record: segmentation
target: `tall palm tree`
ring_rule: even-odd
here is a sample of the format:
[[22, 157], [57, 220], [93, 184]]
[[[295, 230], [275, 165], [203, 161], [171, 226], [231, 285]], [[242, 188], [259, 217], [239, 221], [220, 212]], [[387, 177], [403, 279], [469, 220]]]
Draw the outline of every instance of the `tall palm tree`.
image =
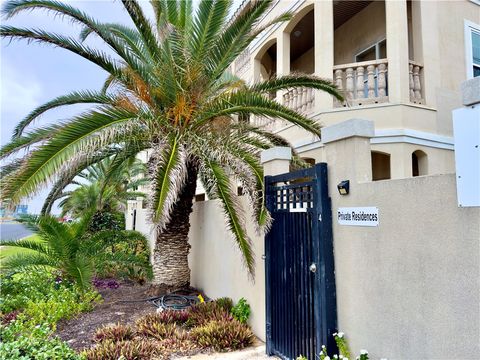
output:
[[[68, 213], [74, 217], [78, 218], [84, 214], [94, 211], [99, 211], [116, 212], [125, 210], [126, 201], [134, 199], [146, 195], [137, 189], [146, 184], [145, 172], [146, 168], [145, 164], [138, 159], [134, 158], [129, 159], [116, 168], [114, 173], [111, 171], [115, 158], [107, 158], [97, 163], [89, 166], [65, 186], [65, 179], [60, 179], [52, 188], [45, 202], [43, 209], [50, 211], [52, 205], [56, 200], [60, 200], [59, 205], [62, 209], [62, 216]], [[69, 186], [75, 186], [74, 190], [65, 190]]]
[[[259, 34], [271, 25], [291, 19], [291, 14], [284, 14], [263, 25], [259, 24], [273, 0], [253, 0], [245, 10], [232, 20], [228, 16], [233, 0], [201, 0], [194, 9], [191, 0], [150, 0], [155, 19], [148, 19], [137, 0], [121, 0], [122, 4], [133, 23], [133, 27], [101, 22], [66, 3], [46, 0], [11, 0], [3, 5], [3, 14], [8, 18], [24, 11], [45, 10], [83, 25], [79, 40], [38, 29], [27, 29], [4, 25], [0, 31], [2, 37], [13, 40], [20, 39], [50, 44], [70, 51], [97, 65], [108, 73], [103, 89], [99, 91], [78, 91], [57, 98], [32, 111], [16, 128], [12, 142], [1, 149], [0, 157], [4, 157], [35, 144], [35, 149], [22, 159], [9, 164], [3, 171], [2, 198], [12, 203], [32, 194], [49, 181], [74, 173], [112, 151], [121, 159], [129, 157], [150, 148], [148, 179], [152, 182], [148, 205], [151, 211], [151, 219], [158, 229], [154, 253], [154, 282], [173, 287], [189, 284], [188, 245], [189, 220], [197, 179], [201, 180], [209, 197], [218, 199], [222, 206], [228, 226], [242, 254], [246, 268], [253, 276], [254, 262], [250, 240], [245, 231], [245, 217], [232, 184], [240, 181], [254, 208], [255, 222], [260, 229], [269, 225], [269, 215], [263, 202], [263, 174], [258, 155], [259, 151], [280, 144], [288, 144], [284, 139], [241, 120], [251, 115], [282, 119], [320, 137], [320, 126], [312, 120], [268, 98], [269, 93], [294, 87], [304, 87], [322, 90], [342, 100], [335, 86], [329, 81], [309, 75], [282, 76], [253, 84], [247, 84], [229, 73], [229, 67]], [[65, 122], [25, 131], [39, 115], [53, 108], [76, 103], [91, 103], [92, 109]], [[110, 48], [111, 56], [101, 49], [93, 49], [82, 42], [89, 36], [97, 36]]]

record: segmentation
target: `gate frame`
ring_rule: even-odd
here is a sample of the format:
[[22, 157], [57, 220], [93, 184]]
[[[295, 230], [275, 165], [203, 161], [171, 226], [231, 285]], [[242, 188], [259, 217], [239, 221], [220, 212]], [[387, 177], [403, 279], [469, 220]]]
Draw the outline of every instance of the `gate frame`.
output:
[[[337, 348], [336, 343], [332, 335], [337, 329], [337, 312], [333, 244], [331, 199], [328, 194], [328, 176], [326, 163], [319, 163], [310, 168], [273, 176], [265, 176], [266, 207], [272, 215], [275, 211], [274, 190], [277, 183], [290, 181], [301, 178], [311, 178], [314, 184], [312, 188], [313, 194], [313, 207], [307, 211], [313, 213], [312, 219], [312, 260], [318, 265], [314, 283], [314, 309], [316, 333], [316, 354], [320, 353], [322, 345], [326, 345], [330, 356]], [[267, 355], [273, 355], [271, 326], [272, 318], [272, 309], [270, 275], [271, 260], [269, 256], [272, 233], [270, 230], [265, 236], [265, 280], [266, 302], [266, 351]]]

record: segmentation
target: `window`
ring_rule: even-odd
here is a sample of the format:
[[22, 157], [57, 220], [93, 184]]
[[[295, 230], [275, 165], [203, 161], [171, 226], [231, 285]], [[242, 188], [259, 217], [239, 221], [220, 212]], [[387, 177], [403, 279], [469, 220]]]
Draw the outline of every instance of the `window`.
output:
[[[365, 49], [359, 53], [355, 55], [354, 61], [356, 62], [373, 61], [386, 58], [386, 38], [385, 40], [380, 41]], [[368, 99], [368, 78], [365, 70], [364, 85], [364, 97]], [[376, 67], [374, 76], [375, 82], [375, 97], [379, 96], [378, 95], [378, 83], [377, 79], [378, 75], [378, 68]], [[388, 78], [386, 78], [386, 79], [388, 83]]]
[[372, 181], [391, 179], [390, 160], [390, 154], [380, 152], [376, 151], [371, 151], [372, 169]]
[[480, 76], [480, 26], [472, 22], [465, 20], [465, 39], [467, 75], [468, 79]]

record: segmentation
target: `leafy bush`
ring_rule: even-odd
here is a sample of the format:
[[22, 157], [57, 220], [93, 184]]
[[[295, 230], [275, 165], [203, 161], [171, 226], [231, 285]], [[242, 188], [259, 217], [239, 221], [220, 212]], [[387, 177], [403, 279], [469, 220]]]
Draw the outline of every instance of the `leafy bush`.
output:
[[156, 312], [152, 314], [148, 314], [140, 318], [136, 322], [136, 328], [137, 334], [145, 336], [154, 338], [160, 340], [167, 338], [177, 337], [177, 332], [175, 324], [169, 323], [162, 323], [161, 318]]
[[134, 330], [128, 325], [117, 324], [115, 325], [106, 326], [96, 330], [94, 337], [94, 342], [110, 341], [115, 342], [128, 340], [132, 340], [135, 334]]
[[227, 312], [221, 305], [214, 301], [197, 304], [189, 309], [189, 317], [185, 324], [189, 327], [201, 326], [211, 321], [229, 321], [233, 319], [230, 313]]
[[217, 351], [225, 351], [241, 349], [251, 345], [254, 341], [255, 337], [248, 326], [236, 320], [224, 321], [211, 321], [204, 325], [194, 328], [191, 332], [192, 339], [201, 347], [211, 347]]
[[233, 307], [233, 300], [230, 298], [226, 297], [222, 297], [215, 300], [213, 301], [215, 302], [226, 311], [229, 313], [230, 313]]
[[146, 241], [144, 236], [137, 232], [121, 231], [101, 231], [87, 236], [87, 229], [91, 218], [86, 214], [80, 221], [69, 224], [58, 222], [53, 216], [43, 216], [33, 219], [29, 227], [35, 230], [41, 241], [34, 241], [26, 239], [15, 241], [2, 241], [1, 245], [9, 246], [18, 249], [26, 249], [31, 251], [18, 253], [13, 256], [7, 256], [2, 264], [5, 269], [18, 271], [34, 269], [43, 269], [54, 268], [61, 272], [63, 278], [74, 282], [83, 290], [90, 288], [92, 278], [95, 272], [103, 274], [105, 269], [114, 268], [118, 269], [123, 267], [135, 271], [149, 270], [148, 256], [138, 256], [129, 252], [109, 251], [110, 247], [108, 243], [118, 232], [127, 243], [133, 238], [140, 239], [145, 245]]
[[156, 341], [141, 339], [137, 339], [135, 340], [123, 341], [119, 342], [105, 341], [98, 344], [93, 348], [86, 350], [83, 354], [87, 360], [116, 360], [120, 359], [125, 360], [149, 360], [160, 353], [162, 349]]
[[77, 354], [64, 342], [56, 338], [40, 338], [23, 335], [19, 335], [11, 341], [7, 342], [2, 341], [0, 344], [0, 360], [26, 360], [30, 359], [41, 360], [81, 360], [83, 357]]
[[189, 318], [189, 312], [187, 311], [181, 310], [181, 311], [170, 309], [168, 309], [157, 313], [156, 314], [159, 322], [167, 324], [185, 324]]
[[247, 322], [251, 312], [250, 306], [244, 298], [241, 298], [239, 301], [231, 310], [233, 317], [242, 323], [246, 323]]
[[105, 230], [121, 230], [125, 229], [125, 216], [123, 213], [117, 212], [101, 211], [97, 211], [92, 217], [91, 221], [88, 228], [88, 231], [92, 232], [92, 233]]

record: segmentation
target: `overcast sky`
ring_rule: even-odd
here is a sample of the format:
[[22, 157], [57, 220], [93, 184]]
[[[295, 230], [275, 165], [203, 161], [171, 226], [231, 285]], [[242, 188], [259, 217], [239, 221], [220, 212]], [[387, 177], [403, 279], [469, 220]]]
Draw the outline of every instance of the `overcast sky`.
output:
[[[46, 45], [34, 44], [29, 44], [25, 41], [17, 41], [11, 42], [1, 39], [1, 84], [0, 88], [1, 106], [0, 110], [1, 120], [0, 125], [2, 146], [9, 141], [14, 127], [22, 119], [34, 108], [56, 97], [75, 90], [90, 89], [100, 89], [106, 77], [105, 72], [87, 61], [65, 50]], [[2, 19], [2, 24], [6, 24], [20, 27], [39, 28], [68, 35], [78, 36], [80, 27], [44, 11], [36, 11], [21, 14], [10, 20]], [[69, 3], [81, 9], [101, 21], [131, 24], [129, 17], [118, 0], [90, 0], [76, 1], [70, 0]], [[36, 123], [42, 125], [68, 118], [81, 111], [84, 107], [75, 107], [71, 106], [45, 113]], [[30, 213], [38, 213], [48, 190], [44, 189], [41, 194], [27, 201]], [[144, 1], [144, 9], [151, 15], [150, 6]], [[100, 44], [91, 39], [88, 45], [96, 45]], [[240, 0], [236, 0], [233, 9], [239, 5]], [[1, 5], [6, 1], [0, 0]]]

